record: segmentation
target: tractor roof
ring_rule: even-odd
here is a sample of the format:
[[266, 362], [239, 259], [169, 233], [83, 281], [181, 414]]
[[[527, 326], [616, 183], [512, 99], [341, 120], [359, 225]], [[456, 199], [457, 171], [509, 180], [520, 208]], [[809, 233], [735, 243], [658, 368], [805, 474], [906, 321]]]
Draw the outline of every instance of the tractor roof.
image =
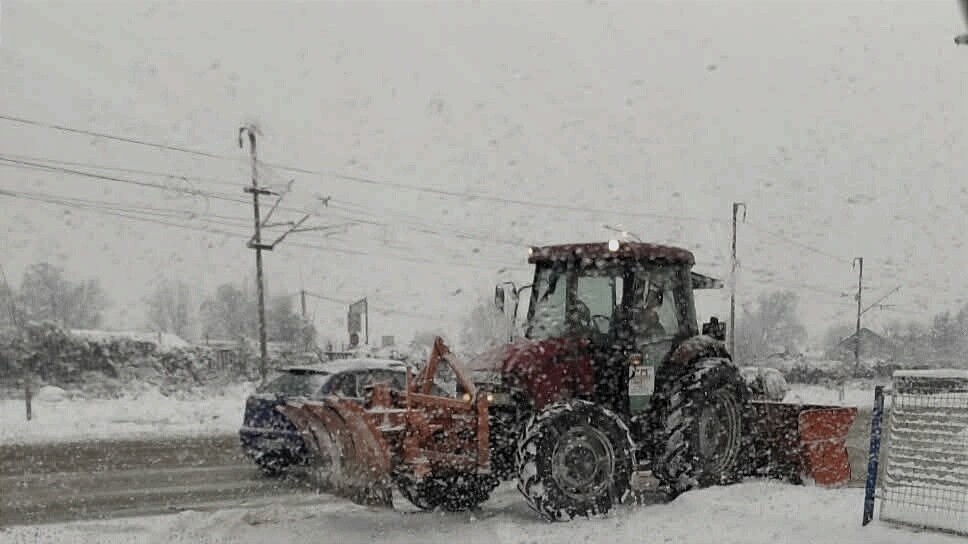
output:
[[695, 264], [694, 256], [690, 251], [675, 247], [649, 243], [620, 241], [613, 240], [609, 242], [553, 245], [540, 247], [532, 247], [529, 251], [529, 263], [544, 263], [554, 261], [564, 261], [584, 259], [616, 258], [654, 261], [667, 264], [690, 265]]

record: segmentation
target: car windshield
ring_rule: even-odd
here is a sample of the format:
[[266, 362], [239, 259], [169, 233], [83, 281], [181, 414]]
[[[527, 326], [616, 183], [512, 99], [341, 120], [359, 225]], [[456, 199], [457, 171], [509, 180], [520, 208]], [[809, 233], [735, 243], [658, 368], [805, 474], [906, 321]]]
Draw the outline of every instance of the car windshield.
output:
[[318, 393], [322, 387], [329, 379], [329, 374], [320, 372], [305, 373], [299, 372], [285, 372], [258, 388], [257, 392], [263, 394], [274, 394], [286, 397], [310, 397]]

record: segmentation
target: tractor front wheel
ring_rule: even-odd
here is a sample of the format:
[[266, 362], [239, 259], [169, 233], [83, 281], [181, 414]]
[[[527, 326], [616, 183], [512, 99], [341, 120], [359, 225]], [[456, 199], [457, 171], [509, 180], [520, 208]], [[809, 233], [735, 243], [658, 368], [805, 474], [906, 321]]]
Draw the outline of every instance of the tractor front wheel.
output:
[[662, 385], [657, 408], [660, 418], [658, 432], [655, 437], [653, 473], [675, 496], [692, 488], [733, 483], [740, 479], [744, 461], [748, 428], [745, 416], [749, 394], [747, 387], [737, 368], [728, 359], [710, 358], [697, 360], [681, 375]]
[[574, 400], [552, 405], [533, 417], [527, 426], [517, 451], [518, 488], [532, 509], [550, 521], [566, 521], [578, 516], [602, 515], [625, 498], [629, 490], [634, 463], [634, 447], [627, 427], [617, 415], [598, 405], [584, 401]]

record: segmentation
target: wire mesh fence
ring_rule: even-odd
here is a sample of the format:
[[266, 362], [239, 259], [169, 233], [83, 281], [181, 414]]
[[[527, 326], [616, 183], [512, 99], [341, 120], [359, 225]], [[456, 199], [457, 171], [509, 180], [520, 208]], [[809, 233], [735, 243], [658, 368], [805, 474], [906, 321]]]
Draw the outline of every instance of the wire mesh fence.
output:
[[884, 450], [884, 476], [882, 480], [880, 519], [890, 521], [968, 534], [968, 371], [907, 371], [895, 373]]

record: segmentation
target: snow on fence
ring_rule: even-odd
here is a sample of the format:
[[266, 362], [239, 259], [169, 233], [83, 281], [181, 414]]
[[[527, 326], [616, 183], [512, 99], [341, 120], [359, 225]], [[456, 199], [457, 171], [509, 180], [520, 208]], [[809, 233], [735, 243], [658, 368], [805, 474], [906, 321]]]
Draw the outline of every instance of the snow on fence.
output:
[[[865, 525], [872, 518], [879, 461], [883, 463], [879, 493], [881, 520], [964, 534], [968, 534], [968, 372], [960, 370], [895, 371], [890, 392], [891, 404], [883, 434], [880, 423], [884, 400], [880, 387], [876, 393], [868, 474], [868, 491], [864, 515]], [[883, 435], [883, 448], [879, 443]]]

